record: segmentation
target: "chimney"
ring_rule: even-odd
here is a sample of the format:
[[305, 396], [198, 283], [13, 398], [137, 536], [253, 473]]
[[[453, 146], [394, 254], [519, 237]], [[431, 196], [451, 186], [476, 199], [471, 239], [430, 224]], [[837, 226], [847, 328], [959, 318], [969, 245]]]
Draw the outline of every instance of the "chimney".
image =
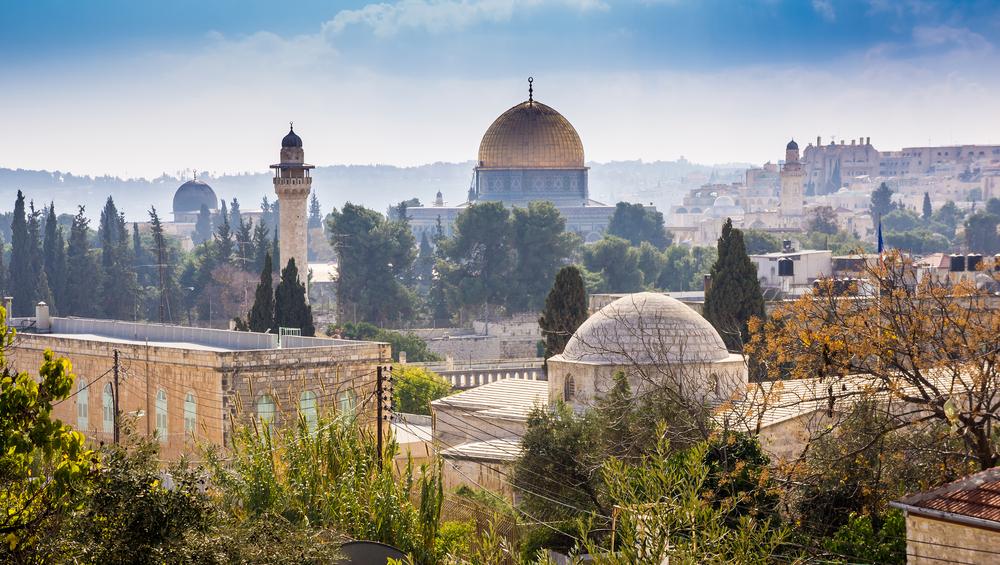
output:
[[817, 136], [816, 140], [816, 144], [817, 146], [821, 146], [822, 145], [821, 140], [821, 136]]
[[852, 146], [854, 146], [856, 142], [856, 140], [852, 139], [851, 147]]
[[36, 305], [35, 312], [36, 323], [35, 327], [39, 332], [48, 333], [51, 329], [51, 319], [49, 313], [49, 306], [44, 302], [40, 302]]
[[866, 145], [870, 145], [870, 137], [866, 137]]
[[3, 296], [3, 306], [7, 314], [8, 319], [13, 316], [12, 311], [12, 306], [13, 296]]

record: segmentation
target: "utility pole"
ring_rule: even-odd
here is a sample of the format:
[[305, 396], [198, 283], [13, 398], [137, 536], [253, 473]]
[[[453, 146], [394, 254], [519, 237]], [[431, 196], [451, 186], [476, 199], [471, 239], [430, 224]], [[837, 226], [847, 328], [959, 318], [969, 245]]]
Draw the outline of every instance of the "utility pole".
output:
[[113, 417], [114, 439], [115, 445], [119, 444], [120, 438], [120, 426], [119, 387], [119, 352], [116, 348], [113, 352], [113, 408], [114, 412]]
[[378, 364], [377, 369], [376, 396], [377, 396], [377, 459], [378, 469], [382, 471], [383, 455], [383, 366]]

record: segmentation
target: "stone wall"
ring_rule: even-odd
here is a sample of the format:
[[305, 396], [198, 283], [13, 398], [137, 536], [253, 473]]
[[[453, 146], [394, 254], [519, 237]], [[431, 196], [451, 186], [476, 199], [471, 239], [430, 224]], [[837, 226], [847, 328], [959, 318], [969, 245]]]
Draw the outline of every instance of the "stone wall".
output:
[[907, 551], [907, 565], [936, 565], [942, 563], [995, 563], [1000, 561], [1000, 532], [988, 529], [930, 518], [908, 513], [906, 519]]

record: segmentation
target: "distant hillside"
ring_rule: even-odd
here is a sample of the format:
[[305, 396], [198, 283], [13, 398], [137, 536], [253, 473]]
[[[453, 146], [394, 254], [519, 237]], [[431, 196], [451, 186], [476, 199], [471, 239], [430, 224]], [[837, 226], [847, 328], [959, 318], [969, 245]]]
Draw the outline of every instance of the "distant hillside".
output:
[[[313, 172], [315, 190], [325, 212], [348, 201], [382, 210], [399, 201], [414, 197], [429, 205], [439, 189], [448, 204], [456, 204], [465, 201], [471, 181], [474, 162], [436, 163], [412, 167], [401, 167], [382, 165], [341, 165], [317, 167]], [[153, 179], [124, 179], [106, 176], [99, 177], [77, 176], [70, 173], [0, 168], [0, 213], [12, 209], [17, 189], [21, 190], [39, 206], [53, 200], [59, 213], [73, 213], [78, 205], [85, 205], [89, 216], [96, 217], [109, 194], [131, 222], [149, 219], [145, 212], [153, 205], [169, 218], [174, 191], [185, 179], [166, 175]], [[679, 200], [684, 191], [709, 181], [728, 182], [741, 179], [746, 165], [705, 166], [682, 161], [644, 163], [640, 161], [591, 163], [590, 181], [592, 198], [610, 203], [622, 200], [650, 202], [662, 207]], [[219, 197], [229, 201], [236, 196], [245, 210], [258, 209], [262, 196], [274, 199], [270, 172], [218, 176], [198, 175], [212, 186]]]

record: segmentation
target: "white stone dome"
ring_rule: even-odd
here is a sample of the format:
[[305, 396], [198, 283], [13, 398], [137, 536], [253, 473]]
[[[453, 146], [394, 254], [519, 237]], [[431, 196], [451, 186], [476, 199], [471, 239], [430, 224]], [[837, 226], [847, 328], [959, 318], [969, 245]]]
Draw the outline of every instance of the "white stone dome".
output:
[[713, 207], [732, 207], [736, 206], [735, 201], [733, 198], [727, 195], [723, 195], [716, 198], [713, 204]]
[[619, 366], [676, 363], [703, 363], [726, 359], [729, 354], [720, 335], [709, 322], [696, 312], [676, 299], [659, 293], [642, 292], [624, 296], [607, 305], [591, 316], [578, 328], [565, 347], [562, 357], [566, 360]]

